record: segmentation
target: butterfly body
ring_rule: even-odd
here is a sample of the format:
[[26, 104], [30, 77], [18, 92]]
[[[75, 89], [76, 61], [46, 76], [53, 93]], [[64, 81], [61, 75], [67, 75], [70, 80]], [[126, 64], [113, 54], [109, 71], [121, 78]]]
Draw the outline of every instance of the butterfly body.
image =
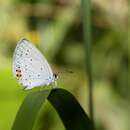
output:
[[28, 89], [32, 89], [30, 88], [41, 86], [48, 85], [55, 81], [56, 79], [56, 78], [53, 73], [50, 66], [45, 58], [37, 48], [31, 44], [28, 40], [24, 39], [23, 39], [19, 41], [15, 49], [13, 57], [13, 73], [16, 78], [17, 78], [18, 82]]

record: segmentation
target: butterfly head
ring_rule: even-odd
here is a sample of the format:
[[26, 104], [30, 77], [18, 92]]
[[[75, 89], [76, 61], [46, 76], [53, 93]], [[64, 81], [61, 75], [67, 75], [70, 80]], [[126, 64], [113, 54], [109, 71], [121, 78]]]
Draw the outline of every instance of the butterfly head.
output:
[[58, 74], [54, 73], [53, 74], [54, 80], [57, 80], [58, 78]]

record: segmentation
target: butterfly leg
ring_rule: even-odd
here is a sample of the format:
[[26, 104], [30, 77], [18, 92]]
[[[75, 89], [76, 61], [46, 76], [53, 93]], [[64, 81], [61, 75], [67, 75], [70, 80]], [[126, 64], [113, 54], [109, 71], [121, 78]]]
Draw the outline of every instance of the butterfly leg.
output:
[[26, 90], [27, 86], [25, 86], [24, 85], [23, 90]]
[[55, 80], [52, 86], [52, 88], [57, 88], [57, 82]]

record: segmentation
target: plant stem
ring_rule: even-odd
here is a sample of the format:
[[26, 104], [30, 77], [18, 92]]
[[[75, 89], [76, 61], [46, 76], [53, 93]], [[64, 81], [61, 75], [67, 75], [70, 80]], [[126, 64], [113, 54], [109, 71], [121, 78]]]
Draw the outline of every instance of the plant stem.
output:
[[91, 56], [91, 41], [92, 43], [91, 38], [91, 0], [81, 0], [81, 9], [82, 13], [83, 27], [84, 39], [84, 43], [86, 55], [86, 68], [88, 76], [88, 80], [89, 94], [89, 110], [90, 116], [92, 121], [93, 129], [94, 130], [94, 121], [93, 106], [93, 86], [92, 71]]

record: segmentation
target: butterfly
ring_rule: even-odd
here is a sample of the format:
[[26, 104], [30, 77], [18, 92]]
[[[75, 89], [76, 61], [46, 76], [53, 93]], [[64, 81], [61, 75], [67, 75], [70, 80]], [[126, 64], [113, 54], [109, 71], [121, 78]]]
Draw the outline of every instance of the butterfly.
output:
[[19, 83], [23, 85], [21, 86], [24, 86], [26, 90], [29, 89], [31, 89], [35, 87], [48, 85], [56, 81], [58, 75], [53, 73], [51, 68], [46, 59], [42, 54], [30, 41], [26, 39], [23, 39], [18, 42], [14, 51], [13, 58], [13, 73], [14, 77], [16, 77]]

